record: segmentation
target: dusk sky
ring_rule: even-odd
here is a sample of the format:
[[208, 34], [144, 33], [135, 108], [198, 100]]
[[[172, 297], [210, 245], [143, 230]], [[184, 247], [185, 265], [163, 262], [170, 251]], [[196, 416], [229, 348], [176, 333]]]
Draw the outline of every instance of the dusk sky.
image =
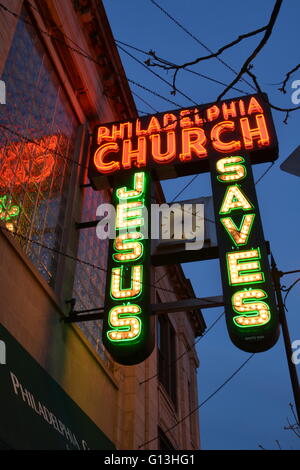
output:
[[[287, 424], [287, 416], [294, 422], [288, 405], [293, 399], [282, 336], [270, 351], [257, 354], [251, 359], [236, 377], [200, 409], [201, 443], [203, 449], [258, 449], [260, 445], [267, 449], [277, 449], [277, 439], [283, 449], [300, 449], [300, 441], [292, 432], [284, 429]], [[299, 138], [300, 111], [291, 112], [287, 124], [283, 123], [285, 113], [272, 111], [279, 142], [279, 158], [269, 172], [256, 186], [265, 236], [269, 241], [279, 269], [285, 271], [300, 269], [299, 244], [299, 200], [300, 178], [282, 171], [279, 166], [300, 143]], [[208, 53], [204, 48], [175, 24], [149, 0], [103, 0], [115, 38], [145, 51], [153, 50], [160, 56], [176, 63], [182, 63]], [[229, 1], [157, 0], [160, 5], [206, 46], [214, 51], [243, 34], [263, 26], [268, 22], [276, 0]], [[299, 28], [300, 4], [298, 0], [284, 1], [270, 40], [253, 62], [253, 69], [263, 90], [267, 93], [271, 102], [283, 107], [297, 107], [291, 102], [293, 80], [300, 80], [300, 69], [295, 73], [288, 82], [286, 95], [281, 94], [278, 89], [287, 72], [299, 62]], [[249, 355], [235, 347], [228, 338], [224, 316], [209, 333], [199, 341], [197, 348], [201, 364], [198, 372], [199, 404], [236, 370]], [[186, 276], [191, 279], [197, 297], [221, 295], [221, 284], [218, 260], [191, 263], [183, 265]], [[192, 102], [177, 93], [174, 98], [170, 93], [171, 89], [121, 50], [120, 53], [127, 77], [178, 103], [182, 107], [193, 106]], [[225, 87], [185, 71], [180, 71], [177, 83], [178, 88], [199, 104], [213, 102]], [[257, 35], [226, 51], [221, 57], [226, 63], [237, 70], [259, 42], [261, 35]], [[300, 339], [299, 282], [291, 292], [287, 301], [287, 317], [292, 341]], [[235, 75], [215, 58], [193, 66], [193, 70], [219, 80], [228, 85]], [[180, 197], [181, 200], [211, 195], [210, 175], [206, 173], [199, 176]], [[131, 89], [158, 111], [166, 111], [176, 107], [132, 84]], [[189, 176], [163, 183], [166, 199], [171, 201], [177, 193], [193, 177]], [[247, 83], [241, 81], [236, 85], [242, 92], [230, 90], [225, 98], [230, 98], [254, 92]], [[202, 311], [208, 328], [220, 314], [223, 309], [210, 309]], [[253, 166], [255, 181], [267, 169], [270, 163]], [[137, 109], [148, 113], [156, 112], [135, 96]], [[282, 284], [288, 286], [297, 279], [297, 274], [282, 277]], [[127, 47], [123, 47], [142, 62], [146, 60], [147, 56]], [[170, 82], [173, 75], [157, 68], [152, 69]], [[300, 374], [300, 363], [296, 369]]]

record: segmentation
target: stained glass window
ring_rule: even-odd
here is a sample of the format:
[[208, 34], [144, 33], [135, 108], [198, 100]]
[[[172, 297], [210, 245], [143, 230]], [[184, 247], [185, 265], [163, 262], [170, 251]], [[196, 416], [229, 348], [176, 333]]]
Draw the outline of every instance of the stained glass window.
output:
[[[7, 228], [16, 234], [16, 238], [25, 252], [49, 284], [54, 287], [58, 260], [55, 251], [48, 250], [39, 244], [44, 245], [55, 250], [60, 250], [68, 195], [68, 188], [74, 156], [74, 147], [79, 124], [74, 113], [51, 60], [36, 29], [19, 19], [10, 50], [1, 79], [5, 81], [7, 90], [6, 105], [0, 106], [0, 127], [0, 219], [6, 223]], [[79, 231], [78, 257], [103, 268], [97, 269], [76, 262], [73, 295], [77, 299], [76, 310], [103, 306], [104, 296], [108, 243], [97, 239], [95, 227]], [[95, 220], [97, 207], [100, 203], [110, 201], [109, 193], [95, 191], [86, 187], [83, 192], [82, 221]], [[109, 361], [105, 354], [101, 339], [101, 320], [79, 324], [83, 332], [109, 366]], [[26, 21], [31, 21], [24, 8], [21, 15]]]
[[[96, 228], [93, 227], [80, 230], [79, 247], [78, 252], [81, 258], [90, 263], [99, 267], [99, 270], [84, 264], [77, 263], [76, 268], [73, 297], [76, 298], [76, 310], [91, 309], [104, 306], [105, 286], [108, 247], [108, 240], [99, 240], [96, 235]], [[84, 222], [91, 221], [96, 219], [96, 208], [102, 203], [106, 203], [110, 201], [110, 195], [108, 191], [94, 191], [91, 187], [84, 189], [84, 200], [81, 220]], [[103, 346], [101, 338], [102, 325], [102, 321], [81, 322], [80, 327], [98, 352], [107, 362], [110, 366], [110, 362]]]
[[[29, 241], [30, 239], [59, 250], [63, 229], [69, 177], [72, 163], [67, 160], [74, 157], [74, 145], [78, 124], [77, 120], [59, 80], [54, 67], [35, 28], [19, 20], [1, 79], [5, 81], [7, 90], [6, 105], [0, 106], [0, 123], [6, 128], [0, 127], [0, 218], [5, 221], [7, 228], [20, 235], [18, 239], [26, 253], [49, 284], [54, 286], [57, 266], [57, 254]], [[23, 18], [30, 22], [29, 17], [23, 9]]]

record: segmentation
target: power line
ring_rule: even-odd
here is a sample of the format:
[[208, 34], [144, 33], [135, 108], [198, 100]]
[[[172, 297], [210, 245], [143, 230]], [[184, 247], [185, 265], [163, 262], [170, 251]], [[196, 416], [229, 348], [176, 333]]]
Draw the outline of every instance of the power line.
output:
[[[133, 55], [127, 51], [122, 46], [118, 45], [119, 50], [120, 49], [126, 54], [143, 67], [149, 72], [165, 83], [169, 86], [172, 87], [172, 83], [162, 77], [147, 66], [143, 62], [138, 59]], [[197, 106], [199, 104], [190, 97], [183, 92], [181, 90], [177, 89], [177, 92], [184, 97]]]
[[[45, 31], [33, 24], [32, 22], [28, 21], [20, 15], [14, 12], [9, 9], [4, 5], [0, 2], [0, 8], [9, 13], [31, 27], [38, 29], [39, 32], [46, 35], [55, 41], [62, 42], [64, 46], [81, 55], [90, 60], [98, 65], [102, 65], [92, 57], [89, 55], [77, 44], [67, 36], [63, 32], [62, 34], [74, 44], [78, 49], [73, 48], [68, 45], [63, 41], [47, 31]], [[57, 155], [66, 160], [86, 169], [88, 168], [84, 165], [55, 151], [54, 151], [43, 145], [23, 135], [22, 137], [29, 142], [36, 144]], [[154, 91], [147, 88], [139, 83], [129, 79], [127, 81], [147, 91], [176, 106], [181, 107], [178, 103], [166, 98]], [[161, 80], [170, 86], [173, 85], [158, 74], [151, 70], [143, 63], [123, 48], [121, 46], [117, 46], [136, 61]], [[149, 0], [159, 8], [173, 20], [171, 21], [177, 21], [172, 17], [161, 7], [152, 0]], [[0, 123], [1, 127], [19, 136], [21, 135], [15, 131], [13, 131]], [[179, 90], [177, 91], [192, 102], [197, 105], [197, 103], [189, 97]], [[257, 184], [265, 175], [269, 171], [271, 166], [260, 178], [256, 183]], [[186, 186], [189, 186], [194, 180], [193, 180]], [[34, 6], [33, 8], [38, 11]], [[143, 113], [147, 115], [144, 111]]]
[[[150, 2], [154, 5], [162, 12], [181, 29], [194, 40], [206, 50], [213, 55], [213, 51], [207, 46], [198, 38], [194, 35], [169, 13], [163, 8], [155, 1], [154, 0], [150, 0]], [[233, 73], [238, 76], [238, 72], [221, 58], [217, 56], [216, 59], [221, 63], [228, 69]], [[241, 77], [244, 82], [249, 86], [256, 91], [255, 87], [243, 77]]]
[[299, 278], [295, 280], [290, 286], [286, 288], [283, 286], [281, 290], [284, 292], [286, 292], [283, 302], [284, 306], [287, 312], [288, 310], [286, 306], [286, 301], [288, 296], [291, 291], [296, 285], [300, 280], [300, 278]]
[[[199, 76], [206, 79], [216, 83], [217, 84], [227, 87], [227, 84], [219, 80], [207, 77], [200, 73], [187, 67], [186, 67], [182, 70], [184, 70], [197, 76]], [[244, 90], [241, 89], [234, 86], [230, 87], [234, 90], [247, 95], [249, 93]]]
[[[193, 70], [189, 68], [185, 67], [183, 70], [187, 72], [191, 73], [209, 81], [211, 81], [217, 84], [227, 87], [227, 84], [221, 81], [201, 73]], [[118, 40], [115, 40], [116, 42], [143, 54], [147, 56], [149, 56], [149, 52], [146, 51], [129, 44]], [[241, 93], [248, 94], [247, 92], [236, 87], [231, 88]]]
[[[177, 198], [180, 195], [194, 182], [199, 175], [200, 174], [195, 174], [188, 183], [175, 195], [171, 201], [172, 204]], [[166, 272], [154, 283], [156, 284], [162, 280], [162, 279], [166, 277], [168, 273]], [[209, 220], [205, 218], [204, 218], [204, 220]], [[214, 221], [211, 222], [215, 223]], [[183, 212], [185, 212], [184, 210]]]
[[[252, 353], [221, 385], [202, 402], [195, 408], [181, 419], [179, 420], [173, 425], [164, 431], [165, 434], [172, 430], [192, 415], [197, 411], [203, 406], [212, 398], [228, 383], [235, 377], [250, 360], [255, 354], [256, 353]], [[152, 442], [159, 438], [159, 436], [157, 436], [145, 442], [139, 446], [139, 449]]]
[[[106, 273], [109, 271], [102, 267], [86, 261], [72, 255], [70, 255], [57, 249], [50, 247], [36, 240], [34, 240], [19, 233], [12, 232], [4, 226], [0, 226], [0, 230], [8, 232], [12, 235], [20, 238], [26, 241], [41, 247], [57, 254], [65, 257], [80, 264], [86, 265], [94, 269], [97, 269]], [[213, 323], [208, 329], [203, 336], [199, 337], [186, 351], [176, 358], [174, 362], [176, 362], [179, 360], [195, 346], [214, 326], [226, 312], [222, 312], [222, 313]], [[146, 284], [141, 281], [140, 284], [150, 287], [173, 294], [177, 296], [179, 293], [162, 287], [150, 284]], [[158, 373], [140, 384], [147, 382], [158, 376]], [[173, 364], [171, 363], [169, 367]]]
[[50, 153], [53, 153], [54, 155], [59, 157], [71, 163], [73, 163], [85, 169], [89, 168], [85, 165], [79, 162], [64, 155], [56, 150], [52, 149], [51, 149], [45, 145], [15, 130], [10, 128], [5, 125], [0, 123], [0, 127], [14, 135], [23, 139], [27, 142], [38, 146], [46, 150]]
[[149, 115], [149, 113], [148, 112], [141, 110], [137, 108], [138, 113], [141, 114], [145, 115], [146, 116], [142, 116], [145, 117]]
[[[101, 266], [100, 266], [81, 259], [72, 255], [70, 255], [62, 251], [55, 248], [50, 247], [38, 241], [25, 236], [19, 233], [13, 232], [5, 227], [0, 225], [0, 229], [9, 233], [13, 236], [18, 237], [26, 241], [36, 245], [72, 260], [79, 263], [104, 272], [106, 273], [109, 271]], [[178, 292], [165, 288], [157, 286], [153, 284], [147, 284], [141, 281], [139, 281], [140, 284], [148, 287], [152, 287], [166, 292], [171, 293], [177, 296]]]
[[[151, 70], [147, 67], [140, 61], [120, 46], [118, 47], [153, 74], [169, 85], [171, 85], [171, 83], [161, 77], [156, 73]], [[128, 79], [128, 81], [135, 85], [144, 89], [175, 105], [180, 107], [180, 105], [171, 100], [167, 99], [166, 98], [151, 90], [138, 83]], [[29, 26], [35, 27], [32, 23], [26, 20], [20, 15], [16, 14], [0, 3], [0, 7], [4, 9], [7, 12], [20, 19], [25, 23], [31, 25]], [[56, 152], [52, 150], [55, 154], [68, 161], [74, 163], [87, 169], [88, 167], [76, 161]], [[51, 152], [47, 147], [23, 135], [22, 137], [29, 142], [40, 146]], [[96, 63], [99, 63], [89, 55], [71, 47], [72, 51], [78, 52], [82, 55]], [[54, 39], [59, 41], [60, 40], [51, 34], [38, 28], [41, 33], [45, 34]], [[19, 136], [22, 135], [12, 130], [1, 124], [0, 125], [1, 127], [10, 132], [14, 133]], [[195, 104], [198, 104], [185, 94], [178, 90], [178, 92], [191, 101]], [[197, 176], [192, 179], [180, 193], [181, 194], [194, 180]], [[72, 42], [78, 47], [80, 47], [73, 40]], [[63, 40], [63, 44], [67, 47], [70, 47], [65, 44]], [[69, 39], [66, 35], [63, 35]]]
[[195, 174], [197, 175], [193, 175], [193, 176], [189, 182], [175, 195], [171, 201], [172, 202], [174, 202], [188, 187], [198, 178], [199, 174]]
[[[37, 35], [36, 29], [40, 33], [47, 36], [54, 41], [61, 43], [65, 47], [71, 51], [76, 53], [97, 65], [101, 67], [102, 65], [82, 48], [70, 38], [60, 30], [59, 30], [62, 35], [76, 46], [76, 48], [69, 45], [63, 40], [57, 37], [51, 33], [40, 28], [38, 26], [27, 20], [20, 15], [14, 12], [1, 3], [0, 4], [0, 8], [2, 8], [5, 12], [10, 14], [24, 23], [33, 28], [33, 34]], [[181, 105], [179, 105], [173, 101], [167, 99], [152, 90], [145, 88], [148, 92], [152, 93], [161, 98], [173, 104], [176, 106], [181, 107]], [[136, 82], [133, 83], [137, 86], [143, 87], [144, 86]], [[156, 74], [161, 80], [165, 80], [157, 74]], [[132, 81], [127, 78], [128, 82], [134, 82]], [[38, 10], [30, 4], [37, 12]], [[116, 76], [117, 74], [120, 78], [120, 74], [116, 72]]]
[[145, 104], [156, 113], [159, 113], [159, 111], [155, 108], [148, 102], [143, 98], [136, 93], [137, 92], [132, 91], [132, 94], [135, 96], [141, 101]]
[[[63, 35], [63, 36], [76, 46], [80, 51], [79, 51], [72, 49], [73, 51], [78, 52], [79, 52], [81, 55], [80, 50], [84, 55], [84, 57], [94, 62], [99, 65], [101, 65], [80, 46], [75, 42], [67, 35], [63, 32], [64, 31], [59, 30]], [[39, 10], [33, 5], [28, 1], [29, 5], [40, 14]], [[145, 101], [144, 102], [144, 103], [151, 107], [155, 112], [159, 112], [153, 108], [150, 104]], [[157, 96], [164, 99], [165, 98], [160, 95], [156, 94], [156, 96]], [[146, 113], [138, 110], [138, 112], [142, 112], [144, 114], [148, 114]], [[152, 91], [148, 89], [147, 91], [152, 92]], [[139, 99], [143, 100], [140, 96]], [[179, 107], [181, 106], [179, 105], [175, 105]], [[30, 25], [34, 26], [32, 23]], [[58, 39], [54, 37], [54, 39], [56, 39], [57, 40]], [[171, 103], [174, 104], [174, 102]], [[128, 78], [127, 79], [129, 82]]]
[[[190, 351], [195, 348], [195, 347], [200, 341], [202, 339], [205, 337], [223, 316], [225, 313], [225, 311], [223, 311], [205, 332], [205, 333], [190, 345], [188, 347], [184, 352], [173, 360], [168, 364], [168, 368], [169, 368], [174, 364], [178, 362], [182, 357]], [[148, 382], [155, 378], [159, 375], [157, 372], [156, 374], [146, 379], [139, 383], [139, 385], [143, 385], [143, 384]]]
[[255, 185], [257, 185], [264, 177], [271, 169], [273, 166], [275, 162], [273, 162], [275, 161], [271, 162], [270, 166], [266, 169], [260, 177], [256, 180]]
[[[171, 201], [171, 204], [173, 201], [174, 203], [177, 198], [178, 197], [199, 177], [199, 174], [195, 174], [197, 175], [193, 175], [193, 176], [189, 182], [185, 184], [185, 186], [175, 195]], [[271, 164], [267, 169], [258, 179], [255, 183], [256, 186], [259, 182], [260, 182], [273, 166], [274, 162], [271, 162]], [[166, 271], [156, 282], [156, 284], [166, 277], [167, 273]], [[215, 220], [209, 219], [205, 217], [204, 216], [204, 220], [208, 222], [210, 222], [216, 224]]]
[[131, 79], [127, 78], [128, 82], [133, 84], [138, 87], [152, 94], [157, 97], [158, 97], [165, 101], [174, 105], [179, 108], [183, 107], [182, 106], [174, 101], [167, 98], [157, 92], [152, 90], [141, 84]]
[[[176, 198], [184, 192], [199, 176], [199, 174], [195, 174], [197, 175], [193, 175], [193, 176], [189, 182], [174, 196], [171, 202], [174, 202]], [[254, 184], [255, 185], [257, 185], [265, 176], [270, 170], [273, 166], [275, 162], [271, 162], [270, 166], [269, 166], [257, 180]], [[216, 224], [216, 222], [214, 220], [208, 219], [204, 217], [204, 220], [206, 220], [212, 223]]]
[[36, 25], [22, 17], [22, 15], [18, 14], [15, 12], [11, 10], [1, 3], [0, 4], [0, 8], [1, 8], [6, 12], [10, 14], [15, 17], [15, 18], [20, 20], [25, 24], [32, 27], [37, 30], [42, 34], [47, 36], [54, 41], [62, 43], [65, 47], [92, 61], [97, 64], [100, 65], [95, 59], [82, 50], [78, 50], [81, 49], [77, 44], [72, 41], [76, 46], [78, 48], [74, 48], [68, 45], [67, 45], [65, 41], [57, 37], [51, 33], [40, 28]]
[[[11, 129], [4, 125], [0, 123], [0, 127], [9, 132], [17, 136], [22, 138], [28, 142], [37, 145], [51, 153], [69, 162], [74, 163], [79, 166], [85, 169], [89, 168], [87, 166], [72, 159], [56, 151], [57, 150], [50, 149], [46, 146], [35, 140], [27, 137], [17, 131]], [[191, 179], [173, 198], [171, 201], [172, 203], [180, 195], [198, 178], [199, 174], [195, 174]], [[271, 162], [271, 164], [268, 168], [255, 183], [255, 185], [259, 183], [272, 167], [275, 162]], [[204, 217], [204, 219], [215, 224], [216, 222], [210, 219]], [[155, 281], [158, 282], [160, 281]]]

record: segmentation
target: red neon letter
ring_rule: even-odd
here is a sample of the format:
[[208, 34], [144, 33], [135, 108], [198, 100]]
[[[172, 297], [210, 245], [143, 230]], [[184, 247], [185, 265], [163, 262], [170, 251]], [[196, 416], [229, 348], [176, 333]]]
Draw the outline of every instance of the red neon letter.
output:
[[171, 130], [176, 128], [177, 124], [177, 119], [175, 115], [171, 113], [166, 113], [168, 114], [164, 114], [163, 119], [163, 126], [162, 130]]
[[202, 126], [204, 122], [204, 121], [200, 116], [201, 113], [202, 115], [202, 111], [199, 111], [196, 107], [194, 110], [194, 114], [195, 124], [198, 126]]
[[191, 160], [192, 156], [192, 151], [200, 158], [207, 156], [207, 151], [203, 145], [206, 143], [206, 137], [203, 129], [199, 128], [191, 128], [187, 129], [182, 129], [182, 152], [179, 156], [180, 160], [184, 161]]
[[108, 154], [112, 153], [113, 152], [115, 153], [119, 151], [119, 147], [117, 143], [106, 143], [97, 149], [94, 155], [94, 163], [98, 171], [102, 173], [112, 173], [120, 169], [120, 163], [115, 161], [110, 161], [112, 162], [106, 163], [104, 161], [104, 157]]
[[212, 121], [218, 118], [219, 114], [220, 114], [220, 110], [219, 110], [218, 106], [214, 105], [213, 106], [207, 109], [207, 117], [208, 121]]
[[160, 134], [154, 134], [150, 136], [150, 138], [152, 142], [152, 155], [155, 161], [159, 163], [167, 163], [173, 160], [176, 154], [176, 143], [175, 132], [171, 131], [167, 133], [167, 149], [165, 153], [161, 153], [161, 138]]
[[183, 128], [188, 127], [192, 127], [194, 123], [191, 120], [189, 116], [191, 115], [191, 110], [181, 110], [180, 113], [180, 126]]
[[139, 119], [137, 119], [136, 122], [136, 135], [138, 136], [147, 135], [147, 130], [141, 129], [141, 124]]
[[233, 121], [222, 121], [214, 126], [211, 132], [211, 137], [212, 143], [214, 148], [219, 151], [225, 153], [238, 150], [242, 147], [240, 141], [235, 141], [225, 142], [221, 141], [220, 136], [225, 132], [230, 131], [234, 131], [235, 125]]
[[243, 116], [246, 114], [245, 110], [245, 106], [243, 100], [241, 100], [243, 99], [239, 100], [239, 105], [240, 115]]
[[225, 102], [224, 104], [223, 102], [222, 107], [223, 116], [224, 120], [228, 120], [229, 117], [236, 117], [237, 115], [235, 104], [235, 103], [233, 100], [230, 104], [230, 106], [227, 106]]
[[135, 166], [142, 167], [146, 165], [146, 137], [138, 137], [138, 146], [137, 150], [132, 150], [132, 145], [130, 140], [124, 140], [123, 145], [122, 163], [124, 168], [128, 169], [132, 168], [132, 160], [136, 160]]
[[263, 110], [257, 100], [253, 97], [252, 97], [249, 103], [248, 109], [248, 113], [246, 114], [252, 115], [250, 114], [257, 113], [263, 113]]
[[253, 149], [254, 145], [253, 140], [256, 139], [259, 147], [268, 146], [270, 142], [269, 134], [267, 129], [265, 119], [263, 114], [260, 114], [255, 117], [256, 119], [257, 127], [250, 130], [249, 119], [246, 117], [240, 119], [241, 128], [243, 136], [245, 148], [248, 149]]
[[112, 130], [112, 139], [115, 140], [120, 139], [124, 139], [125, 128], [127, 128], [127, 138], [131, 138], [132, 136], [132, 123], [128, 122], [124, 123], [121, 123], [119, 127], [119, 130], [117, 125], [113, 125]]
[[154, 116], [153, 116], [150, 121], [147, 131], [148, 136], [149, 135], [155, 132], [160, 132], [161, 130], [160, 125], [158, 119]]
[[106, 127], [102, 126], [98, 128], [97, 135], [97, 144], [100, 145], [102, 140], [112, 140], [109, 129]]

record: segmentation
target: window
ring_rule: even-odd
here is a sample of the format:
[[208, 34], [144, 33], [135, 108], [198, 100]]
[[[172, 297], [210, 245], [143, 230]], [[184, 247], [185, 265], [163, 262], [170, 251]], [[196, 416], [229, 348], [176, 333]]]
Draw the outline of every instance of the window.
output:
[[[79, 239], [78, 252], [80, 258], [92, 264], [100, 267], [100, 269], [96, 269], [85, 264], [77, 263], [76, 267], [73, 293], [73, 297], [76, 298], [76, 310], [84, 310], [104, 306], [108, 246], [108, 240], [99, 240], [96, 235], [96, 227], [80, 230]], [[108, 191], [95, 191], [89, 187], [84, 189], [81, 222], [91, 221], [96, 219], [96, 209], [101, 203], [110, 202], [110, 195]], [[83, 322], [78, 325], [103, 359], [107, 359], [101, 338], [102, 326], [102, 321], [97, 321]]]
[[159, 448], [158, 450], [166, 451], [169, 450], [175, 450], [174, 446], [172, 445], [170, 441], [165, 434], [160, 428], [158, 428], [159, 444]]
[[[64, 224], [69, 180], [72, 164], [68, 159], [73, 159], [75, 140], [78, 128], [78, 122], [45, 48], [35, 28], [19, 19], [1, 79], [6, 83], [6, 105], [0, 105], [0, 124], [6, 127], [0, 127], [0, 218], [6, 223], [6, 227], [20, 237], [16, 237], [25, 252], [49, 284], [54, 286], [55, 282], [58, 258], [57, 254], [29, 241], [30, 239], [55, 249], [60, 250]], [[31, 19], [23, 8], [22, 15], [25, 20], [31, 22]]]
[[[35, 28], [26, 23], [33, 21], [23, 7], [22, 17], [26, 22], [19, 20], [1, 79], [6, 83], [6, 105], [0, 105], [0, 219], [4, 220], [8, 229], [16, 234], [16, 239], [41, 274], [51, 286], [55, 286], [58, 257], [56, 253], [30, 241], [32, 240], [56, 250], [61, 250], [61, 243], [64, 227], [70, 177], [73, 166], [75, 140], [78, 133], [79, 124], [51, 60], [43, 43], [43, 39]], [[78, 257], [103, 269], [97, 269], [81, 263], [76, 263], [73, 295], [77, 299], [76, 310], [83, 310], [103, 305], [104, 297], [108, 245], [106, 240], [98, 240], [95, 227], [81, 230], [79, 234]], [[108, 202], [110, 198], [108, 191], [95, 191], [88, 187], [83, 189], [83, 197], [81, 221], [91, 221], [96, 219], [96, 208], [102, 202]], [[101, 338], [101, 321], [80, 323], [85, 335], [98, 352], [105, 358]]]
[[176, 362], [176, 336], [174, 328], [172, 326], [170, 321], [166, 315], [159, 315], [157, 323], [157, 334], [158, 356], [158, 375], [160, 383], [162, 384], [176, 407], [176, 389], [177, 385]]

